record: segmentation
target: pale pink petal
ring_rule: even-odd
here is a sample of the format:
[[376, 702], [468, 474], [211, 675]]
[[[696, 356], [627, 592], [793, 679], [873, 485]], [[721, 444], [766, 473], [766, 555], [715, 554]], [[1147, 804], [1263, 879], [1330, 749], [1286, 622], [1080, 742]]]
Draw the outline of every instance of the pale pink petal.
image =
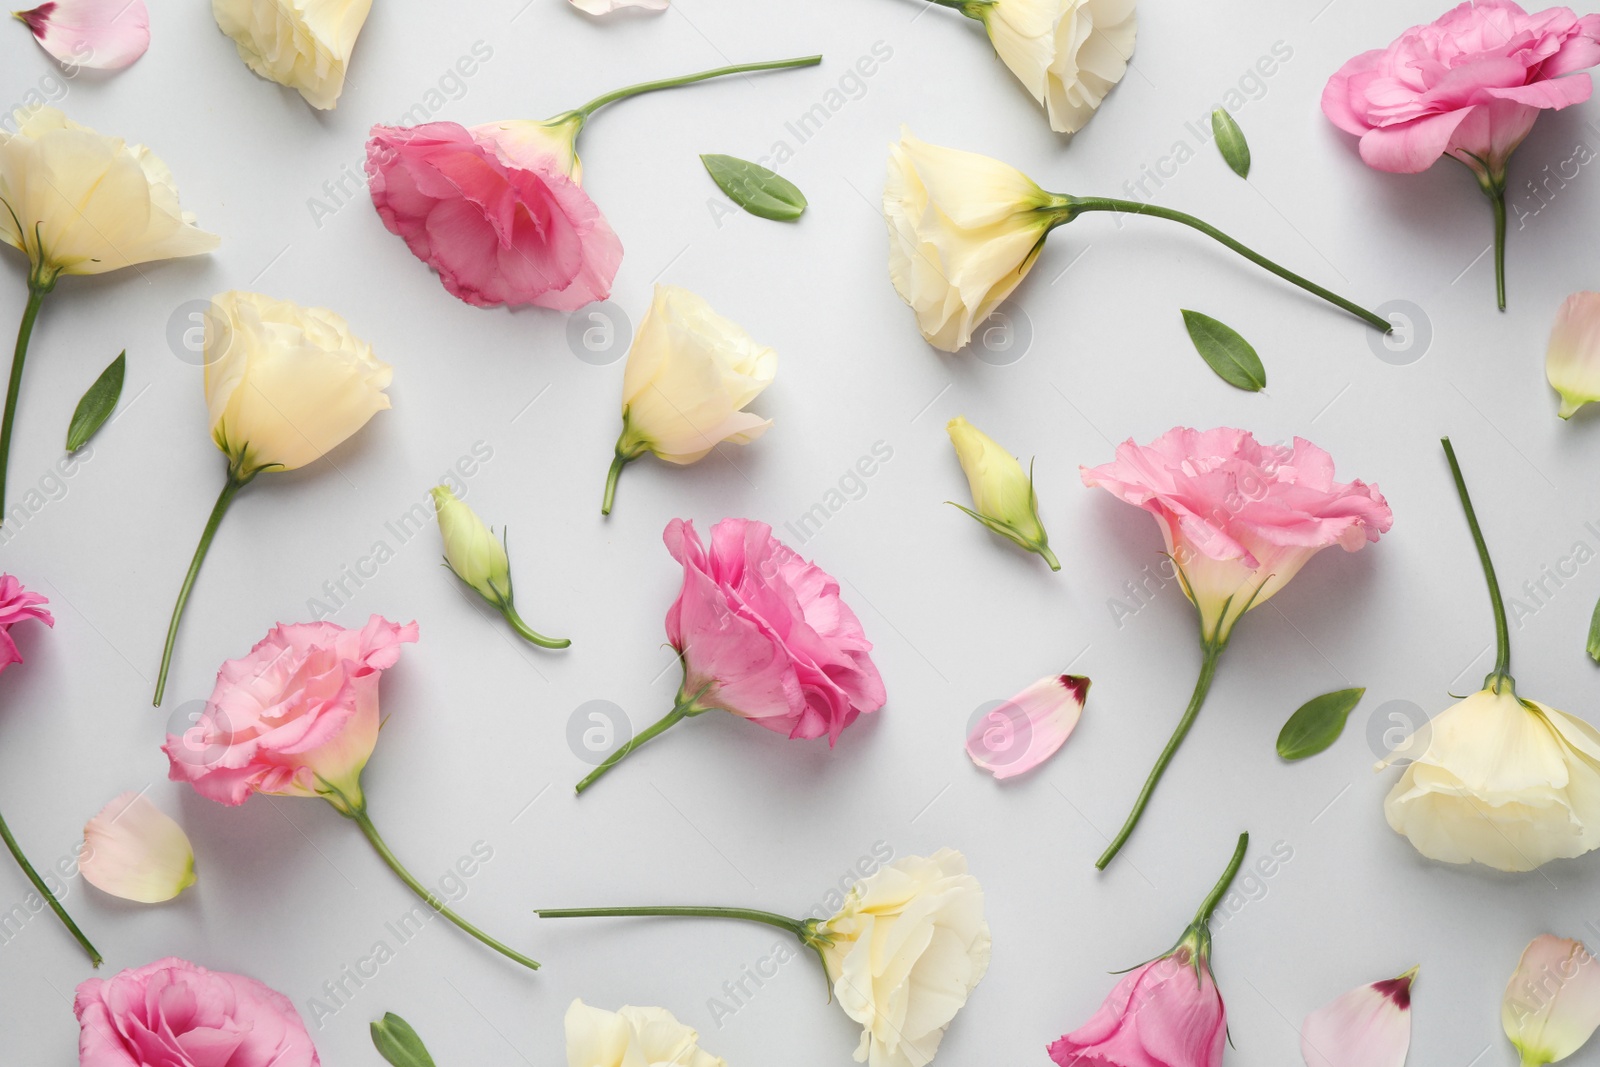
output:
[[1581, 942], [1545, 934], [1535, 938], [1526, 948], [1506, 988], [1502, 1005], [1503, 1029], [1528, 1064], [1547, 1064], [1566, 1059], [1587, 1043], [1600, 1024], [1600, 964]]
[[129, 66], [145, 53], [150, 42], [149, 17], [145, 0], [50, 0], [30, 10], [16, 14], [33, 32], [40, 45], [56, 59], [69, 67], [115, 70]]
[[141, 793], [126, 792], [113, 799], [86, 825], [80, 871], [89, 883], [114, 896], [143, 903], [156, 903], [172, 899], [195, 882], [194, 859], [191, 843], [180, 826]]
[[1352, 990], [1309, 1015], [1302, 1025], [1302, 1054], [1308, 1067], [1403, 1067], [1409, 1048], [1411, 1033], [1410, 998], [1414, 971], [1395, 979], [1386, 980]]
[[1090, 682], [1082, 676], [1059, 675], [1042, 679], [985, 714], [974, 726], [966, 744], [968, 755], [978, 767], [1003, 780], [1030, 771], [1047, 760], [1065, 743], [1080, 719]]
[[588, 14], [597, 16], [609, 14], [618, 10], [632, 8], [651, 11], [665, 10], [669, 4], [669, 0], [570, 0], [573, 6]]

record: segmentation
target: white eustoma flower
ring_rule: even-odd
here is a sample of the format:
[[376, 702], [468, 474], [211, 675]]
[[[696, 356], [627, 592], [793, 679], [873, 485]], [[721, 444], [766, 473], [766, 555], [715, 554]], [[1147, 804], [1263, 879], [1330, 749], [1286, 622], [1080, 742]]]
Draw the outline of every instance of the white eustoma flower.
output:
[[968, 14], [982, 21], [999, 56], [1040, 104], [1046, 107], [1053, 130], [1070, 133], [1080, 130], [1093, 116], [1108, 93], [1124, 76], [1135, 44], [1136, 30], [1135, 0], [994, 0], [967, 5]]
[[344, 88], [347, 69], [354, 47], [372, 6], [372, 0], [212, 0], [213, 15], [221, 31], [234, 41], [240, 58], [259, 76], [296, 90], [316, 109], [334, 109]]
[[1502, 1023], [1505, 1032], [1520, 1054], [1522, 1067], [1539, 1067], [1565, 1059], [1585, 1045], [1600, 1024], [1600, 966], [1582, 943], [1545, 934], [1535, 938], [1524, 951], [1506, 989], [1502, 1006]]
[[699, 1049], [699, 1032], [682, 1024], [669, 1012], [662, 1008], [624, 1006], [615, 1012], [588, 1006], [580, 999], [572, 1002], [565, 1016], [565, 1030], [568, 1067], [726, 1067], [726, 1061]]

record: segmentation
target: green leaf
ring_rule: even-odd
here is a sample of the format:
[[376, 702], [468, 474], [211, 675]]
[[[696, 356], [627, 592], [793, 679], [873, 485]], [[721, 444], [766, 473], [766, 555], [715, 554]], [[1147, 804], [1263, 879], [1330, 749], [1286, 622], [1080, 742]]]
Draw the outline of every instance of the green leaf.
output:
[[1324, 751], [1338, 739], [1350, 714], [1359, 703], [1365, 692], [1365, 688], [1352, 688], [1333, 692], [1316, 697], [1302, 705], [1286, 722], [1277, 739], [1277, 753], [1284, 759], [1290, 761], [1300, 760]]
[[726, 155], [707, 154], [700, 157], [712, 178], [727, 196], [750, 214], [776, 221], [793, 221], [801, 216], [808, 203], [802, 192], [785, 178], [760, 165]]
[[395, 1067], [437, 1067], [416, 1033], [404, 1019], [392, 1013], [386, 1013], [383, 1019], [372, 1023], [370, 1029], [374, 1045], [387, 1062]]
[[1211, 122], [1216, 144], [1227, 165], [1242, 178], [1247, 178], [1251, 163], [1251, 155], [1245, 136], [1232, 115], [1220, 107], [1212, 113]]
[[66, 450], [70, 453], [82, 448], [114, 412], [124, 384], [126, 354], [125, 349], [99, 376], [79, 401], [70, 423], [66, 443]]
[[1254, 348], [1240, 335], [1226, 324], [1201, 313], [1185, 309], [1182, 313], [1189, 336], [1201, 356], [1219, 377], [1229, 384], [1246, 391], [1259, 391], [1266, 386], [1266, 372]]
[[1600, 662], [1600, 603], [1597, 603], [1591, 621], [1587, 644], [1588, 655], [1597, 662]]

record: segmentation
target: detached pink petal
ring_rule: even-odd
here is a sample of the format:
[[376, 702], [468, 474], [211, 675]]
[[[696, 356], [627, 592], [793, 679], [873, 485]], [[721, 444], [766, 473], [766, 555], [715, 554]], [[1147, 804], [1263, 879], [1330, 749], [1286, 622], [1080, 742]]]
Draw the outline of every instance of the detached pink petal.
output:
[[42, 47], [53, 57], [64, 64], [95, 69], [117, 70], [129, 66], [146, 52], [150, 39], [148, 11], [144, 0], [51, 0], [28, 11], [17, 13], [17, 17], [27, 24]]
[[967, 752], [976, 765], [1002, 780], [1025, 773], [1045, 762], [1063, 745], [1075, 728], [1081, 716], [1090, 682], [1087, 677], [1060, 675], [1041, 679], [983, 716], [974, 726], [966, 744]]
[[1309, 1015], [1302, 1026], [1302, 1054], [1308, 1067], [1404, 1067], [1411, 1036], [1410, 996], [1415, 974], [1414, 970], [1402, 976], [1358, 988], [1347, 993]]
[[182, 828], [141, 793], [128, 791], [111, 800], [85, 827], [85, 849], [79, 869], [87, 881], [107, 894], [142, 903], [154, 903], [170, 900], [195, 883], [194, 856], [190, 842]]
[[1528, 944], [1505, 990], [1502, 1006], [1502, 1026], [1526, 1065], [1542, 1065], [1562, 1061], [1584, 1047], [1600, 1024], [1600, 965], [1581, 942], [1543, 934]]

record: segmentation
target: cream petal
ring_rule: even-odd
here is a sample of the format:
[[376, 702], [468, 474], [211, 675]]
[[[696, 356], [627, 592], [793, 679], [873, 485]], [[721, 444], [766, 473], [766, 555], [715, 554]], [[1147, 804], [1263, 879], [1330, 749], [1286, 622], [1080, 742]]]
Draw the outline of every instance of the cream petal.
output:
[[194, 856], [189, 840], [181, 827], [141, 793], [128, 791], [111, 800], [85, 827], [85, 846], [79, 869], [87, 881], [102, 891], [121, 898], [144, 903], [157, 903], [172, 899], [195, 882]]

